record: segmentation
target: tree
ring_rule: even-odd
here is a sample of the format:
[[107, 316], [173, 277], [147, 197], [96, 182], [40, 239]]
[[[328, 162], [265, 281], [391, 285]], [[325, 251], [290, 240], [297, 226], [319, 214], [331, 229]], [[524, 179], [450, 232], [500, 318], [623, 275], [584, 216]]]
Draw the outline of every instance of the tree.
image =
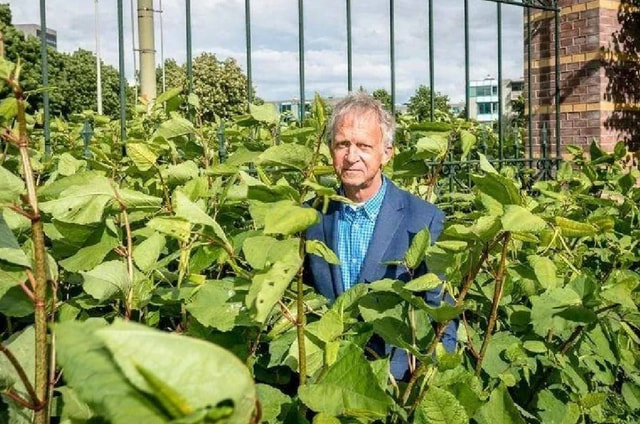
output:
[[[204, 120], [211, 121], [216, 117], [227, 118], [234, 115], [245, 113], [248, 105], [247, 84], [247, 78], [234, 59], [229, 58], [222, 61], [217, 59], [215, 54], [204, 52], [193, 60], [193, 92], [199, 97]], [[186, 65], [178, 65], [175, 60], [170, 59], [165, 62], [166, 89], [177, 87], [187, 90]], [[156, 74], [159, 87], [161, 87], [161, 69], [157, 69]]]
[[[413, 96], [409, 100], [407, 109], [408, 113], [415, 116], [420, 121], [426, 120], [430, 119], [431, 113], [431, 89], [424, 85], [420, 85]], [[449, 97], [436, 91], [434, 99], [435, 109], [445, 113], [450, 113]]]
[[387, 110], [390, 111], [392, 110], [392, 100], [391, 95], [387, 90], [383, 89], [378, 89], [374, 91], [373, 90], [372, 97], [380, 101]]
[[[97, 110], [97, 89], [96, 56], [90, 51], [80, 49], [71, 54], [62, 54], [63, 67], [60, 80], [56, 82], [62, 97], [60, 109], [62, 115], [67, 116], [74, 113], [79, 113], [86, 109]], [[103, 114], [115, 117], [119, 115], [119, 72], [113, 66], [101, 64], [101, 71]]]

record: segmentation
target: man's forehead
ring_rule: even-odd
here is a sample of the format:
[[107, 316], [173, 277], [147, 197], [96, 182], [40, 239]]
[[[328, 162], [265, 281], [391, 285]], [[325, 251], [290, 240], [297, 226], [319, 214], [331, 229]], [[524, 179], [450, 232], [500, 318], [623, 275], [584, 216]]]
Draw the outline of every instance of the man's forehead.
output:
[[377, 114], [373, 111], [366, 109], [354, 109], [349, 111], [340, 117], [337, 121], [337, 125], [338, 127], [346, 124], [350, 124], [352, 126], [367, 126], [372, 124], [376, 125], [380, 124]]

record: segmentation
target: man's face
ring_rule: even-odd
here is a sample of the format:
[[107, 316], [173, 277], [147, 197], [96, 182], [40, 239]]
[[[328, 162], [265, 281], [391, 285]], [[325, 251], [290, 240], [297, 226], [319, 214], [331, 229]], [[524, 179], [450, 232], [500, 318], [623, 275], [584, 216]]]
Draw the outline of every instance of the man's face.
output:
[[382, 133], [377, 119], [373, 113], [366, 113], [362, 114], [352, 113], [347, 115], [337, 124], [331, 147], [331, 151], [335, 172], [342, 182], [347, 197], [355, 201], [365, 201], [376, 193], [381, 183], [381, 168], [390, 160], [392, 153], [392, 148], [384, 145]]

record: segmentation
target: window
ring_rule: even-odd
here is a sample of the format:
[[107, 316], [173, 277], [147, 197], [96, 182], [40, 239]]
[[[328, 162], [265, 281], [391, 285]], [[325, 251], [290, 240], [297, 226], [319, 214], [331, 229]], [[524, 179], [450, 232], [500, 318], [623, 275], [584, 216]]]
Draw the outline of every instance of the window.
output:
[[492, 104], [490, 103], [479, 103], [477, 104], [478, 108], [478, 114], [491, 114], [492, 112]]

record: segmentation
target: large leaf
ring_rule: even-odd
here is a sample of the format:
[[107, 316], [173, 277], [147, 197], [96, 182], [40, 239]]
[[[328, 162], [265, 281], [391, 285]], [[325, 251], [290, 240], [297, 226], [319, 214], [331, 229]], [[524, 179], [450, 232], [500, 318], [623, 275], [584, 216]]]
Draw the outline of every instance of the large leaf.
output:
[[388, 395], [381, 389], [377, 382], [377, 378], [368, 362], [365, 358], [362, 350], [354, 344], [346, 342], [341, 347], [336, 360], [318, 383], [305, 385], [299, 388], [298, 393], [301, 400], [310, 408], [315, 411], [336, 416], [349, 416], [373, 418], [381, 419], [388, 415], [392, 402]]
[[430, 232], [428, 228], [424, 228], [417, 233], [413, 238], [410, 245], [405, 254], [404, 259], [405, 263], [409, 269], [416, 269], [424, 260], [427, 248], [431, 245]]
[[127, 156], [133, 161], [137, 168], [141, 171], [146, 171], [150, 169], [155, 166], [155, 163], [158, 157], [146, 144], [140, 143], [127, 143], [126, 148], [127, 152]]
[[449, 142], [448, 137], [448, 133], [441, 133], [433, 132], [421, 138], [416, 143], [416, 157], [420, 159], [439, 160], [445, 156], [448, 150], [448, 146]]
[[529, 232], [538, 232], [546, 228], [546, 222], [542, 219], [521, 206], [517, 205], [505, 205], [505, 212], [501, 219], [503, 228], [506, 231], [531, 233]]
[[558, 285], [559, 281], [557, 277], [557, 268], [551, 259], [536, 255], [530, 255], [526, 258], [533, 268], [538, 282], [546, 289], [554, 288]]
[[[20, 332], [15, 334], [8, 340], [2, 342], [18, 361], [32, 385], [34, 385], [35, 371], [35, 334], [34, 327], [30, 326]], [[24, 385], [15, 368], [3, 353], [0, 357], [0, 381], [13, 387], [14, 391], [21, 395], [24, 399], [29, 399], [29, 396]], [[30, 424], [32, 421], [33, 412], [27, 409], [21, 407], [9, 400], [9, 422], [13, 424]]]
[[122, 261], [115, 260], [102, 263], [90, 271], [81, 273], [84, 279], [83, 287], [85, 291], [97, 300], [102, 301], [128, 293], [132, 286], [132, 282], [127, 269], [127, 265]]
[[[107, 349], [102, 339], [98, 337], [98, 331], [107, 327], [105, 322], [95, 320], [84, 322], [70, 321], [56, 325], [56, 341], [58, 363], [62, 366], [67, 384], [77, 393], [81, 400], [85, 402], [98, 414], [114, 424], [129, 424], [133, 422], [155, 424], [163, 424], [170, 420], [146, 394], [139, 391], [123, 374]], [[138, 342], [134, 342], [137, 348], [144, 347]]]
[[152, 229], [159, 232], [182, 241], [188, 241], [190, 236], [192, 226], [190, 221], [185, 218], [177, 217], [156, 217], [147, 222], [147, 226]]
[[261, 105], [249, 104], [249, 110], [251, 117], [257, 121], [266, 123], [271, 124], [275, 124], [278, 120], [278, 115], [274, 104], [266, 103]]
[[111, 352], [113, 359], [126, 377], [137, 389], [157, 398], [162, 403], [161, 392], [154, 391], [153, 385], [140, 369], [146, 369], [153, 373], [154, 378], [183, 398], [194, 411], [217, 405], [224, 401], [231, 401], [233, 406], [233, 414], [225, 421], [230, 424], [244, 424], [250, 421], [253, 414], [256, 398], [256, 391], [251, 374], [244, 364], [233, 354], [218, 346], [204, 341], [175, 334], [169, 334], [128, 322], [118, 321], [110, 327], [97, 331], [97, 335]]
[[162, 122], [154, 134], [153, 138], [158, 137], [163, 137], [166, 139], [168, 139], [193, 133], [194, 129], [193, 124], [188, 120], [179, 116], [175, 116], [170, 119], [166, 121]]
[[[264, 322], [269, 315], [274, 306], [283, 295], [285, 290], [296, 275], [302, 264], [302, 259], [294, 248], [285, 249], [291, 253], [277, 261], [269, 268], [254, 275], [249, 292], [246, 298], [246, 303], [255, 314], [255, 319], [260, 322]], [[285, 241], [295, 247], [300, 242], [296, 238]]]
[[21, 194], [23, 194], [25, 190], [25, 185], [22, 179], [12, 173], [0, 165], [0, 204], [13, 202], [19, 200]]
[[486, 403], [478, 410], [473, 418], [480, 424], [526, 424], [508, 392], [504, 386], [500, 385], [492, 392], [488, 402]]
[[259, 165], [275, 165], [288, 167], [300, 170], [305, 170], [308, 166], [312, 159], [313, 153], [310, 149], [303, 145], [289, 143], [272, 146], [258, 156], [256, 163]]
[[244, 304], [242, 300], [236, 291], [233, 282], [228, 280], [215, 280], [208, 281], [201, 287], [198, 290], [187, 305], [186, 309], [203, 325], [215, 328], [221, 331], [228, 331], [234, 328], [238, 323], [238, 318], [242, 313], [246, 314]]
[[465, 424], [469, 422], [465, 409], [458, 401], [453, 394], [443, 389], [432, 386], [427, 391], [419, 404], [415, 414], [415, 419], [414, 423], [419, 424], [426, 424], [430, 423], [437, 424]]
[[133, 258], [139, 269], [146, 272], [152, 270], [160, 254], [164, 248], [166, 243], [166, 239], [163, 235], [156, 232], [152, 232], [154, 233], [138, 245], [133, 248]]
[[78, 185], [73, 185], [63, 190], [58, 199], [40, 203], [41, 210], [52, 215], [54, 219], [64, 222], [79, 224], [89, 224], [101, 221], [104, 213], [104, 209], [114, 196], [114, 190], [108, 179], [104, 177], [95, 177], [90, 180]]
[[195, 203], [190, 200], [185, 194], [180, 191], [175, 191], [174, 196], [175, 212], [176, 216], [186, 219], [191, 223], [204, 225], [212, 228], [215, 235], [219, 239], [226, 245], [229, 245], [227, 238], [221, 226]]
[[86, 241], [85, 245], [81, 248], [73, 255], [59, 262], [60, 266], [69, 271], [73, 272], [86, 271], [98, 266], [111, 251], [120, 244], [118, 235], [113, 233], [111, 229], [107, 226], [100, 226]]
[[477, 189], [481, 192], [493, 198], [503, 205], [513, 204], [516, 205], [521, 205], [522, 201], [519, 190], [515, 185], [512, 180], [495, 173], [486, 173], [483, 175], [473, 175], [472, 178]]
[[597, 233], [597, 228], [593, 225], [588, 223], [580, 222], [566, 218], [557, 216], [555, 218], [556, 225], [560, 228], [563, 235], [567, 237], [575, 237], [592, 236]]
[[322, 257], [327, 263], [336, 265], [340, 265], [340, 261], [336, 254], [323, 242], [318, 240], [305, 240], [305, 249], [308, 254], [313, 254]]
[[0, 259], [8, 262], [14, 264], [26, 267], [32, 267], [28, 259], [11, 230], [5, 221], [4, 217], [0, 212]]
[[312, 208], [300, 206], [288, 201], [282, 201], [272, 204], [269, 211], [265, 217], [265, 225], [264, 232], [267, 234], [278, 234], [289, 235], [306, 230], [306, 229], [319, 222], [319, 216], [317, 211]]

